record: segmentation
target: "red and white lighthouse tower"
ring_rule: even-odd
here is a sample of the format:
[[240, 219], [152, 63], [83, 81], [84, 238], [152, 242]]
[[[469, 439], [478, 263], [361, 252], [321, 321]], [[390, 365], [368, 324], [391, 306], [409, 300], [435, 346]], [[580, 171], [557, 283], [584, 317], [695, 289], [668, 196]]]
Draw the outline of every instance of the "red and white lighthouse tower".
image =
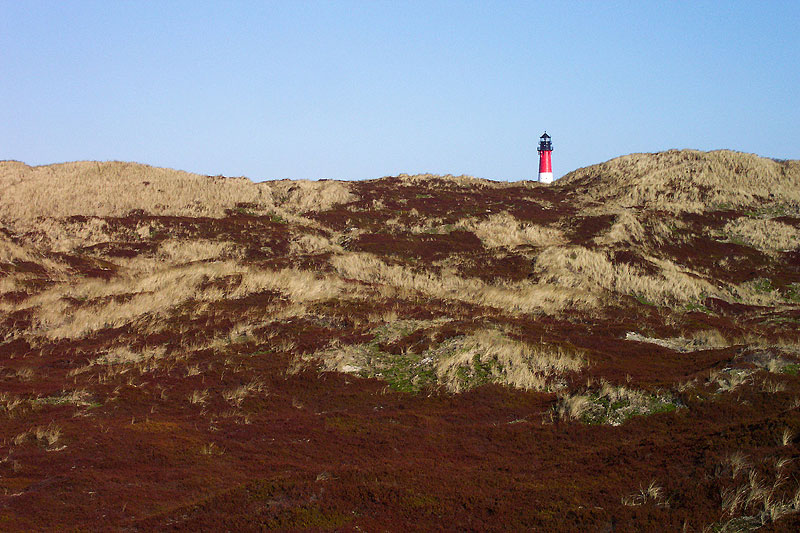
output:
[[552, 146], [551, 137], [545, 132], [540, 138], [538, 147], [539, 159], [539, 172], [538, 176], [539, 182], [549, 184], [553, 182], [553, 177], [551, 159]]

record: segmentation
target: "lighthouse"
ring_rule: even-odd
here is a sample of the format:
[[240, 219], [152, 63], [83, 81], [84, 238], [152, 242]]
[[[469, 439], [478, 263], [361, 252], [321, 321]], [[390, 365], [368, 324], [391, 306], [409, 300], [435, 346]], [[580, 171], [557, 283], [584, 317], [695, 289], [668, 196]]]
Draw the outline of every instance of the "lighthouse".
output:
[[552, 146], [551, 137], [545, 132], [540, 138], [538, 147], [539, 159], [539, 172], [538, 176], [539, 182], [549, 184], [553, 182], [553, 177], [551, 159]]

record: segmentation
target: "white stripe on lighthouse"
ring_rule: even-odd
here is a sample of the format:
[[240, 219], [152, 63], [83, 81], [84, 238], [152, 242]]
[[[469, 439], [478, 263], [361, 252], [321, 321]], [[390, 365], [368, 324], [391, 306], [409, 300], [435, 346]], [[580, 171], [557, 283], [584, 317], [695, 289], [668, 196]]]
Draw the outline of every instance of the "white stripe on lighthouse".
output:
[[549, 184], [553, 182], [553, 173], [551, 172], [540, 172], [538, 176], [539, 176], [539, 182]]

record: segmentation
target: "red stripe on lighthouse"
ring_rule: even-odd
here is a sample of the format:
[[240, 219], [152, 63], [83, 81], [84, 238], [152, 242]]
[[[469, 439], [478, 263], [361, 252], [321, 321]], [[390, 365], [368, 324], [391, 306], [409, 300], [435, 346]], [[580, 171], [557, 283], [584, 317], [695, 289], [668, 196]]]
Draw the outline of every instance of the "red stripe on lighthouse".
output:
[[552, 173], [551, 156], [551, 151], [540, 151], [539, 173]]

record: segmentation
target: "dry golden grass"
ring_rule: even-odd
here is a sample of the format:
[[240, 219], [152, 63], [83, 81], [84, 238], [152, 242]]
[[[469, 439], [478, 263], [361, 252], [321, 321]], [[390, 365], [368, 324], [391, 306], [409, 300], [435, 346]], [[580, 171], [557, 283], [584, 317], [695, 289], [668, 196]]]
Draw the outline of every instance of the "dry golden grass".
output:
[[596, 243], [602, 245], [609, 245], [624, 242], [631, 243], [636, 241], [641, 242], [645, 240], [647, 232], [634, 214], [627, 210], [623, 210], [618, 215], [612, 227], [606, 232], [594, 239]]
[[84, 407], [92, 405], [93, 396], [90, 392], [84, 389], [75, 389], [77, 390], [63, 391], [60, 395], [44, 399], [47, 403], [60, 404], [71, 404], [80, 407]]
[[[633, 411], [645, 411], [650, 402], [649, 396], [641, 391], [622, 386], [615, 386], [603, 380], [599, 389], [594, 395], [594, 399], [604, 399], [608, 405], [624, 403]], [[591, 394], [578, 394], [561, 398], [556, 408], [558, 414], [567, 419], [579, 419], [585, 415], [591, 406], [596, 405]], [[614, 425], [618, 425], [619, 420], [609, 420]], [[584, 398], [578, 401], [575, 396]]]
[[298, 215], [306, 212], [327, 210], [337, 204], [350, 203], [358, 198], [350, 191], [349, 184], [339, 181], [280, 180], [261, 183], [259, 185], [267, 188], [271, 193], [275, 206], [288, 213]]
[[249, 396], [254, 394], [263, 392], [265, 388], [264, 384], [257, 380], [254, 380], [235, 388], [223, 391], [222, 395], [224, 399], [232, 404], [236, 407], [240, 407], [243, 401]]
[[747, 468], [751, 466], [745, 454], [740, 451], [732, 452], [726, 459], [726, 463], [730, 466], [731, 478], [736, 478], [740, 472], [744, 471]]
[[0, 218], [7, 221], [29, 221], [39, 217], [63, 218], [73, 215], [94, 216], [123, 216], [134, 210], [142, 210], [155, 215], [210, 216], [223, 216], [225, 209], [233, 208], [237, 203], [251, 203], [268, 206], [274, 205], [268, 188], [243, 178], [215, 178], [179, 171], [132, 163], [87, 161], [32, 167], [19, 162], [0, 162], [0, 187], [5, 191], [0, 205]]
[[[379, 375], [391, 361], [394, 356], [380, 353], [377, 342], [390, 343], [397, 341], [405, 334], [446, 321], [448, 319], [441, 319], [429, 321], [403, 320], [398, 318], [396, 311], [388, 310], [383, 314], [374, 313], [369, 318], [369, 323], [377, 326], [371, 332], [375, 337], [373, 343], [355, 344], [343, 344], [337, 339], [333, 339], [326, 348], [310, 355], [302, 356], [296, 361], [296, 369], [302, 368], [309, 361], [321, 363], [322, 368], [328, 371], [335, 371], [347, 373], [359, 373], [363, 371], [371, 375]], [[432, 362], [433, 358], [429, 358], [428, 362]]]
[[706, 295], [714, 295], [719, 292], [715, 286], [669, 261], [649, 257], [650, 261], [662, 269], [658, 277], [647, 275], [624, 263], [613, 264], [603, 251], [595, 251], [579, 246], [567, 247], [551, 247], [543, 251], [536, 259], [535, 269], [540, 275], [540, 281], [563, 287], [578, 289], [591, 293], [596, 293], [601, 290], [641, 297], [652, 303], [661, 304], [683, 303], [699, 299]]
[[460, 221], [459, 226], [475, 233], [487, 248], [507, 247], [511, 248], [522, 245], [541, 247], [562, 244], [566, 242], [563, 232], [557, 229], [533, 224], [522, 223], [507, 212], [492, 215], [486, 220], [478, 221], [473, 219]]
[[429, 185], [433, 183], [438, 187], [452, 188], [453, 187], [478, 187], [503, 188], [515, 185], [507, 182], [497, 182], [466, 175], [462, 175], [456, 176], [452, 175], [418, 174], [414, 175], [400, 174], [397, 178], [398, 183], [405, 186], [421, 185]]
[[290, 243], [290, 253], [295, 254], [310, 254], [333, 253], [344, 253], [343, 248], [332, 239], [321, 234], [304, 233], [294, 236]]
[[14, 437], [11, 441], [16, 445], [20, 445], [29, 440], [35, 440], [38, 444], [51, 447], [58, 442], [61, 437], [62, 431], [60, 427], [51, 423], [47, 426], [38, 426], [33, 428]]
[[36, 440], [48, 446], [54, 445], [61, 437], [62, 432], [60, 427], [53, 424], [46, 426], [38, 426], [33, 431]]
[[555, 408], [555, 412], [559, 418], [566, 420], [580, 420], [589, 409], [592, 402], [588, 394], [567, 394], [559, 396], [558, 402]]
[[10, 417], [12, 416], [14, 411], [18, 408], [24, 404], [24, 400], [18, 396], [10, 394], [6, 392], [2, 392], [0, 395], [0, 412], [4, 413]]
[[760, 250], [769, 252], [800, 249], [800, 231], [789, 225], [778, 221], [767, 219], [755, 219], [747, 217], [742, 217], [728, 223], [723, 229], [724, 233], [732, 237], [743, 241]]
[[23, 367], [16, 370], [14, 375], [17, 379], [21, 381], [30, 381], [34, 377], [35, 373], [34, 369], [29, 367]]
[[225, 450], [216, 444], [212, 442], [202, 445], [199, 452], [203, 455], [214, 456], [225, 455]]
[[[590, 389], [586, 391], [560, 395], [556, 403], [553, 407], [553, 414], [564, 420], [580, 420], [617, 426], [625, 422], [628, 418], [638, 415], [646, 415], [665, 410], [671, 410], [677, 407], [671, 395], [660, 392], [650, 393], [622, 386], [616, 386], [602, 379], [600, 389]], [[592, 386], [593, 380], [590, 379], [588, 387]]]
[[444, 271], [440, 274], [428, 272], [417, 272], [399, 265], [388, 265], [372, 254], [364, 253], [352, 253], [334, 257], [330, 260], [339, 274], [346, 278], [359, 280], [380, 285], [383, 296], [414, 297], [415, 293], [438, 299], [461, 301], [497, 308], [510, 313], [557, 312], [569, 306], [574, 309], [591, 307], [597, 303], [597, 299], [586, 291], [549, 284], [525, 282], [488, 284], [478, 279], [460, 277], [454, 273]]
[[491, 373], [490, 380], [523, 389], [536, 391], [555, 390], [561, 385], [557, 378], [566, 373], [580, 370], [588, 363], [580, 354], [567, 352], [563, 348], [544, 344], [533, 345], [513, 340], [496, 330], [487, 329], [475, 332], [464, 338], [458, 340], [455, 349], [445, 351], [446, 355], [436, 362], [435, 369], [439, 383], [445, 385], [451, 392], [460, 392], [466, 385], [459, 374], [465, 369], [473, 369], [477, 364]]
[[454, 230], [456, 226], [444, 224], [444, 219], [437, 217], [424, 218], [415, 216], [416, 223], [408, 225], [404, 224], [397, 218], [388, 220], [386, 224], [393, 229], [398, 230], [404, 230], [414, 234], [420, 234], [424, 233], [435, 234], [447, 234]]
[[121, 346], [111, 349], [104, 355], [92, 361], [90, 364], [97, 365], [110, 365], [133, 364], [138, 363], [152, 359], [159, 359], [165, 356], [166, 348], [162, 346], [146, 350], [133, 352], [128, 346]]
[[[46, 256], [39, 250], [34, 247], [19, 245], [0, 232], [0, 264], [5, 263], [16, 264], [22, 262], [34, 263], [40, 266], [52, 276], [57, 277], [63, 274], [66, 269], [64, 265], [57, 262]], [[0, 294], [24, 290], [24, 283], [19, 283], [30, 276], [23, 273], [14, 273], [12, 272], [0, 277]]]
[[769, 306], [782, 305], [786, 303], [783, 296], [780, 291], [764, 283], [764, 279], [755, 279], [730, 287], [730, 291], [738, 301], [751, 305]]
[[166, 240], [160, 245], [155, 259], [161, 264], [183, 264], [198, 261], [204, 261], [212, 259], [224, 260], [231, 259], [238, 259], [241, 255], [241, 246], [231, 242], [223, 242], [200, 239], [190, 241], [182, 240]]
[[28, 261], [33, 262], [39, 259], [37, 256], [27, 249], [15, 243], [0, 232], [0, 263], [12, 263], [20, 261]]
[[98, 218], [91, 218], [86, 221], [78, 221], [48, 218], [43, 215], [34, 220], [26, 219], [15, 221], [18, 229], [30, 231], [27, 238], [31, 244], [40, 248], [47, 249], [58, 252], [68, 252], [80, 247], [86, 247], [110, 241], [112, 237], [107, 230], [107, 222]]
[[800, 359], [800, 343], [795, 336], [788, 338], [783, 338], [779, 336], [766, 336], [762, 333], [758, 333], [748, 332], [731, 340], [730, 345], [747, 345], [749, 349], [765, 349], [788, 358], [789, 360]]
[[[363, 363], [369, 359], [369, 351], [364, 345], [353, 345], [339, 346], [333, 343], [328, 349], [315, 354], [316, 359], [322, 363], [322, 367], [326, 370], [347, 373], [359, 373], [365, 370], [371, 369], [369, 365]], [[296, 369], [303, 368], [308, 358], [304, 358], [297, 361], [296, 365]]]
[[726, 369], [712, 371], [707, 379], [706, 386], [716, 386], [719, 393], [731, 392], [741, 385], [749, 382], [753, 371], [744, 369], [732, 368], [724, 368]]
[[[36, 307], [35, 327], [39, 334], [52, 338], [74, 338], [108, 327], [118, 327], [144, 315], [158, 315], [191, 299], [202, 301], [214, 301], [226, 298], [241, 298], [250, 294], [267, 290], [280, 291], [295, 303], [329, 299], [340, 295], [343, 286], [342, 281], [332, 276], [318, 276], [311, 272], [291, 269], [277, 271], [263, 270], [241, 265], [233, 261], [198, 263], [163, 270], [132, 278], [117, 278], [112, 281], [88, 280], [70, 285], [58, 285], [23, 302], [22, 308]], [[201, 288], [207, 282], [231, 276], [240, 276], [239, 284], [229, 290], [217, 287]], [[68, 298], [90, 303], [76, 309], [68, 302]]]
[[[490, 382], [495, 382], [526, 390], [545, 391], [555, 390], [563, 386], [563, 374], [577, 371], [586, 366], [586, 359], [577, 351], [568, 351], [561, 347], [542, 343], [534, 345], [514, 340], [497, 330], [483, 329], [464, 336], [458, 336], [432, 346], [423, 353], [418, 355], [414, 363], [404, 362], [402, 371], [411, 375], [430, 371], [435, 377], [435, 384], [455, 393]], [[381, 377], [385, 371], [390, 371], [403, 357], [380, 352], [376, 344], [343, 345], [334, 339], [328, 348], [302, 359], [298, 364], [308, 360], [319, 361], [326, 370]], [[391, 343], [418, 330], [443, 324], [447, 318], [430, 321], [401, 320], [385, 323], [374, 330], [378, 342]]]
[[91, 360], [85, 365], [71, 369], [68, 373], [69, 378], [88, 372], [94, 368], [101, 369], [106, 377], [110, 377], [127, 373], [134, 368], [141, 375], [158, 369], [166, 355], [166, 346], [159, 346], [143, 350], [133, 351], [127, 346], [115, 346], [102, 355]]
[[787, 388], [786, 384], [780, 381], [776, 381], [769, 379], [765, 379], [761, 384], [761, 389], [765, 392], [773, 394], [785, 391]]
[[209, 394], [207, 389], [205, 390], [194, 390], [189, 397], [189, 402], [194, 405], [201, 405], [207, 401]]
[[638, 491], [632, 494], [622, 497], [621, 503], [626, 506], [639, 506], [651, 502], [659, 506], [668, 506], [665, 496], [665, 492], [663, 488], [657, 484], [656, 480], [651, 480], [647, 487], [640, 485]]
[[800, 207], [800, 161], [778, 162], [751, 154], [723, 150], [708, 152], [692, 150], [671, 150], [653, 154], [630, 154], [571, 172], [556, 182], [557, 188], [572, 184], [585, 185], [586, 196], [581, 200], [586, 204], [603, 201], [607, 207], [640, 205], [672, 211], [700, 211], [727, 206], [744, 206], [782, 203]]
[[87, 161], [32, 167], [16, 161], [1, 161], [0, 166], [0, 219], [19, 232], [35, 227], [63, 248], [70, 249], [78, 239], [86, 245], [104, 241], [102, 221], [96, 221], [73, 228], [59, 219], [75, 215], [90, 217], [120, 217], [136, 211], [143, 211], [152, 215], [199, 216], [220, 217], [239, 204], [249, 204], [249, 211], [259, 214], [275, 213], [292, 221], [310, 222], [298, 216], [304, 212], [328, 209], [338, 203], [345, 203], [355, 199], [347, 183], [334, 181], [282, 181], [255, 183], [245, 178], [228, 178], [203, 176], [186, 172], [132, 163]]
[[686, 337], [658, 338], [649, 337], [633, 332], [626, 333], [626, 340], [649, 343], [664, 347], [679, 352], [688, 352], [718, 348], [723, 348], [731, 345], [717, 329], [707, 329], [693, 332]]
[[745, 478], [740, 484], [721, 491], [722, 508], [724, 516], [745, 518], [750, 522], [742, 529], [743, 522], [739, 521], [738, 525], [728, 528], [729, 524], [737, 524], [736, 518], [718, 526], [715, 530], [724, 531], [750, 531], [775, 521], [786, 515], [800, 511], [800, 487], [795, 489], [792, 497], [781, 496], [787, 492], [784, 488], [789, 480], [784, 468], [791, 463], [791, 459], [783, 457], [775, 459], [767, 470], [766, 475], [750, 465], [742, 452], [737, 452], [728, 459], [732, 469], [731, 479]]
[[27, 276], [23, 274], [12, 274], [5, 277], [0, 277], [0, 312], [8, 312], [13, 310], [16, 306], [9, 302], [4, 301], [4, 296], [12, 294], [29, 293], [28, 288], [25, 282]]
[[340, 296], [346, 286], [340, 279], [330, 275], [318, 275], [313, 272], [296, 269], [285, 269], [277, 271], [262, 270], [248, 267], [242, 270], [243, 277], [237, 289], [231, 293], [231, 297], [240, 298], [252, 293], [273, 290], [279, 291], [287, 296], [292, 302], [297, 304], [314, 301], [326, 300]]
[[731, 345], [731, 344], [719, 330], [715, 329], [704, 329], [692, 333], [690, 337], [692, 344], [700, 349], [724, 348]]

